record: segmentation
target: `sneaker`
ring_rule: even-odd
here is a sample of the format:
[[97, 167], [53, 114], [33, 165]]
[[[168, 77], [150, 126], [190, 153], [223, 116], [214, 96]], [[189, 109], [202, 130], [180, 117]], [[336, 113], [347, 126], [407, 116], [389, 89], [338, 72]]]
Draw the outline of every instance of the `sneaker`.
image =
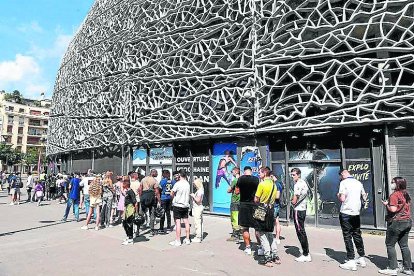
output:
[[194, 243], [201, 243], [202, 241], [200, 238], [196, 237], [192, 239], [191, 242]]
[[171, 246], [177, 246], [175, 247], [181, 246], [181, 242], [176, 240], [173, 241], [169, 243]]
[[161, 229], [159, 231], [158, 229], [158, 234], [162, 235], [165, 234], [165, 231]]
[[226, 241], [233, 242], [239, 241], [237, 240], [239, 239], [235, 236], [231, 236], [230, 238], [226, 239]]
[[264, 256], [264, 249], [261, 247], [259, 247], [257, 251], [257, 255], [260, 256]]
[[94, 228], [97, 232], [99, 229], [99, 227], [97, 226]]
[[192, 244], [191, 243], [190, 239], [187, 239], [187, 238], [183, 240], [183, 244], [188, 245]]
[[339, 265], [339, 267], [343, 269], [348, 270], [356, 271], [357, 269], [357, 264], [355, 260], [348, 260], [348, 261], [344, 263]]
[[272, 262], [276, 264], [281, 264], [281, 261], [279, 256], [275, 256], [272, 258]]
[[14, 205], [14, 203], [12, 202], [8, 205]]
[[412, 274], [411, 269], [405, 269], [403, 268], [398, 271], [401, 272], [403, 274], [407, 275], [411, 275]]
[[151, 231], [149, 235], [149, 237], [153, 237], [157, 234], [156, 233], [155, 231]]
[[133, 239], [130, 239], [128, 238], [122, 242], [122, 245], [126, 245], [133, 244]]
[[385, 268], [387, 269], [382, 269], [378, 271], [380, 274], [389, 275], [396, 275], [394, 276], [398, 275], [398, 270], [396, 269]]
[[306, 255], [308, 256], [302, 255], [299, 257], [295, 259], [295, 261], [300, 262], [310, 262], [312, 261], [311, 256], [310, 254]]
[[277, 245], [278, 245], [282, 242], [281, 241], [280, 239], [275, 239]]
[[88, 230], [88, 226], [86, 225], [85, 225], [80, 228], [83, 230]]
[[114, 225], [112, 224], [110, 224], [109, 227], [110, 228], [114, 227]]
[[367, 266], [366, 262], [364, 257], [360, 257], [355, 260], [356, 264], [357, 265], [363, 268]]
[[244, 251], [244, 253], [248, 254], [246, 255], [251, 255], [252, 253], [252, 251], [250, 247], [246, 247]]
[[66, 222], [68, 220], [66, 218], [62, 218], [61, 221], [62, 222]]

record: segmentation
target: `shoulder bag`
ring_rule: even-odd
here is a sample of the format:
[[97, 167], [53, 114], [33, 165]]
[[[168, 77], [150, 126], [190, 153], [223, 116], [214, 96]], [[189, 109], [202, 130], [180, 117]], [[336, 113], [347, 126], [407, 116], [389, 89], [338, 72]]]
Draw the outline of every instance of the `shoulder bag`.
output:
[[255, 211], [254, 209], [253, 218], [255, 219], [264, 222], [266, 219], [266, 215], [268, 211], [269, 207], [269, 204], [272, 197], [275, 185], [273, 184], [272, 190], [268, 200], [266, 204], [261, 204], [257, 205]]

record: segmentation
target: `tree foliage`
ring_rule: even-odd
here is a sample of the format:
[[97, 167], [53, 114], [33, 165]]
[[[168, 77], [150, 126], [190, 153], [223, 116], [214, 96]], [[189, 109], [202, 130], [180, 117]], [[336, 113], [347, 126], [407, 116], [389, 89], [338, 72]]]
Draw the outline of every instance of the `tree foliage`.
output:
[[22, 160], [22, 153], [12, 148], [10, 145], [0, 144], [0, 159], [8, 165], [11, 166], [18, 163]]
[[38, 150], [34, 148], [28, 148], [27, 152], [25, 153], [23, 158], [24, 162], [28, 165], [33, 165], [37, 164], [38, 160], [39, 154]]
[[23, 97], [19, 90], [15, 90], [11, 93], [5, 93], [4, 98], [7, 101], [12, 101], [18, 103], [22, 103], [23, 101]]

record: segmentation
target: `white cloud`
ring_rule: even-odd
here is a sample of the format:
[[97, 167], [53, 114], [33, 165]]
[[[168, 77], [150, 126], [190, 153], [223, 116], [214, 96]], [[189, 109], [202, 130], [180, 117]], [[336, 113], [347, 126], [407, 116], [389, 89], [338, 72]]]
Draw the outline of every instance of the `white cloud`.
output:
[[25, 78], [34, 74], [39, 74], [40, 70], [39, 66], [33, 57], [17, 54], [15, 60], [10, 61], [6, 61], [0, 62], [0, 83], [6, 83], [10, 82], [19, 81]]
[[41, 33], [44, 31], [42, 27], [41, 27], [37, 21], [33, 21], [29, 23], [21, 24], [21, 25], [17, 27], [17, 30], [23, 33], [30, 33], [34, 32], [37, 33]]
[[20, 54], [17, 54], [14, 60], [4, 61], [0, 61], [0, 89], [3, 89], [7, 91], [19, 90], [25, 97], [33, 99], [39, 98], [41, 92], [50, 92], [51, 84], [44, 80], [41, 68], [34, 57]]

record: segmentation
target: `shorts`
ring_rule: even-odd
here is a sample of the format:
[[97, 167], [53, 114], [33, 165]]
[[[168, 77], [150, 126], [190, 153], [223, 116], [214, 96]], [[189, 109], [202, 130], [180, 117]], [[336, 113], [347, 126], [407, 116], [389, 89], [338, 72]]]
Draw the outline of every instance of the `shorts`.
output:
[[255, 203], [251, 202], [240, 202], [238, 219], [238, 223], [241, 227], [246, 228], [256, 228], [257, 226], [257, 222], [253, 217], [254, 209], [256, 205]]
[[15, 188], [11, 188], [10, 191], [11, 192], [8, 194], [13, 195], [16, 193], [16, 189]]
[[173, 206], [173, 212], [174, 220], [180, 219], [184, 219], [188, 218], [188, 213], [189, 209], [188, 207], [186, 208]]
[[102, 203], [102, 199], [99, 197], [94, 197], [90, 196], [90, 206], [95, 208], [96, 207], [101, 205]]
[[274, 208], [274, 215], [275, 219], [279, 217], [280, 213], [280, 205], [275, 205]]

